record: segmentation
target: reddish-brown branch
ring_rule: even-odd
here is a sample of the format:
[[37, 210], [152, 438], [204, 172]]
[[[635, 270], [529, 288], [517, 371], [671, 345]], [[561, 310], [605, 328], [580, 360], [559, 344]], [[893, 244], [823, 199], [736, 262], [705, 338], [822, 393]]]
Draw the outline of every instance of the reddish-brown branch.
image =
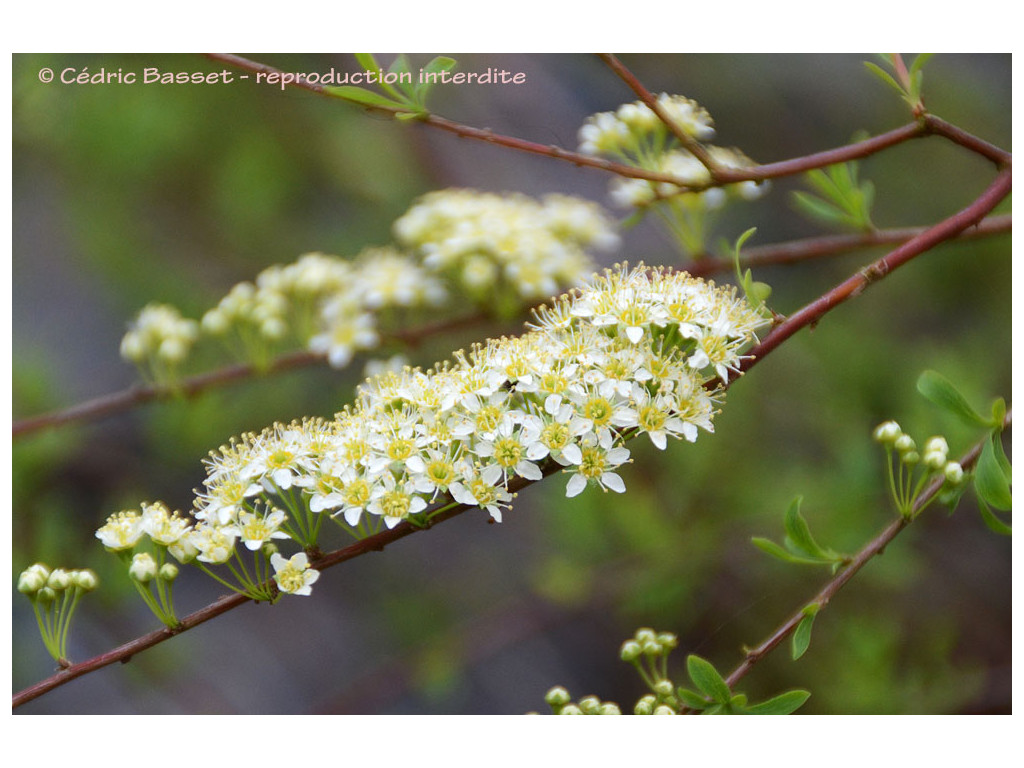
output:
[[[839, 255], [847, 252], [866, 248], [904, 243], [927, 231], [928, 227], [902, 227], [861, 233], [830, 235], [761, 246], [745, 248], [741, 254], [740, 262], [742, 267], [751, 267], [789, 264], [824, 257]], [[977, 226], [969, 228], [957, 236], [955, 240], [963, 240], [987, 237], [1012, 231], [1012, 214], [1005, 214], [985, 218]], [[712, 257], [703, 257], [679, 268], [696, 277], [732, 271], [735, 265], [731, 260]]]
[[[882, 553], [891, 542], [942, 489], [944, 478], [940, 476], [932, 481], [914, 503], [913, 512], [907, 519], [901, 516], [890, 524], [855, 555], [851, 562], [829, 581], [810, 599], [803, 604], [761, 644], [747, 652], [745, 658], [725, 679], [731, 689], [749, 672], [756, 663], [776, 648], [793, 633], [805, 615], [802, 611], [804, 606], [816, 604], [821, 608], [826, 607], [839, 590], [846, 584], [871, 560]], [[969, 470], [975, 463], [988, 439], [986, 436], [958, 460], [964, 469]], [[1004, 428], [1009, 428], [1012, 422], [1012, 409], [1004, 418]]]
[[1010, 193], [1012, 185], [1012, 171], [1008, 168], [1000, 172], [990, 186], [969, 206], [909, 240], [899, 247], [793, 314], [772, 329], [758, 345], [751, 349], [740, 369], [747, 371], [765, 355], [802, 328], [815, 323], [836, 306], [861, 293], [867, 286], [940, 243], [953, 237], [979, 222]]

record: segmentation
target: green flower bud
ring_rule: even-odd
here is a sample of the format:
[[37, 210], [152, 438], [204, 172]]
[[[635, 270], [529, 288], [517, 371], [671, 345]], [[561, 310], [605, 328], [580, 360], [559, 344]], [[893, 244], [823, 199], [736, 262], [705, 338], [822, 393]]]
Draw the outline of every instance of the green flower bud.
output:
[[916, 449], [916, 443], [909, 435], [901, 434], [893, 443], [894, 448], [902, 454], [904, 455]]
[[38, 591], [46, 585], [46, 578], [40, 572], [30, 569], [28, 569], [20, 574], [18, 582], [18, 591], [31, 597], [35, 595]]
[[157, 576], [157, 564], [149, 553], [138, 553], [134, 555], [131, 565], [129, 568], [129, 574], [132, 579], [141, 583], [147, 583]]
[[627, 640], [622, 645], [620, 651], [620, 656], [623, 661], [630, 662], [634, 661], [641, 655], [642, 651], [640, 644], [634, 640]]
[[77, 588], [85, 592], [91, 591], [97, 588], [99, 582], [96, 574], [90, 569], [78, 570], [72, 573], [72, 581]]
[[269, 559], [273, 554], [278, 553], [279, 549], [277, 545], [271, 541], [268, 541], [262, 545], [261, 551], [264, 556]]
[[902, 463], [908, 466], [915, 466], [920, 460], [920, 456], [917, 451], [913, 451], [913, 450], [901, 455], [901, 459]]
[[642, 651], [645, 655], [652, 656], [659, 656], [662, 652], [662, 646], [655, 640], [642, 643]]
[[579, 701], [578, 705], [582, 712], [589, 715], [600, 714], [601, 702], [596, 696], [587, 696]]
[[674, 691], [674, 685], [671, 680], [663, 679], [658, 681], [653, 685], [653, 689], [660, 699], [673, 695]]
[[57, 568], [52, 571], [47, 581], [46, 585], [56, 592], [66, 590], [71, 582], [70, 576], [66, 570], [61, 568]]
[[53, 589], [47, 586], [43, 586], [36, 594], [36, 600], [44, 604], [48, 604], [52, 602], [56, 599], [56, 594]]
[[634, 708], [634, 714], [639, 715], [649, 715], [653, 714], [657, 699], [654, 695], [648, 694], [638, 700]]
[[924, 452], [938, 452], [944, 455], [948, 455], [949, 448], [946, 440], [941, 436], [933, 436], [926, 441], [923, 448]]
[[657, 638], [658, 641], [664, 649], [669, 650], [676, 648], [678, 645], [678, 639], [676, 635], [668, 632], [664, 632], [659, 634]]
[[873, 432], [873, 436], [876, 441], [883, 444], [891, 445], [902, 435], [902, 431], [898, 423], [890, 420], [885, 422], [877, 427]]
[[580, 715], [584, 714], [582, 710], [576, 705], [570, 703], [565, 706], [560, 710], [558, 714], [563, 715]]
[[946, 481], [952, 485], [958, 485], [963, 482], [965, 475], [963, 468], [958, 462], [950, 461], [944, 466], [944, 473]]
[[176, 565], [172, 563], [165, 563], [159, 570], [159, 579], [169, 582], [173, 582], [177, 578], [179, 571]]
[[922, 460], [925, 466], [930, 470], [941, 470], [945, 467], [946, 461], [946, 453], [935, 450], [926, 450], [922, 456]]
[[566, 705], [571, 701], [571, 697], [569, 693], [564, 687], [556, 686], [549, 690], [545, 697], [545, 702], [552, 707], [560, 707]]
[[677, 714], [675, 710], [671, 707], [663, 704], [656, 707], [653, 713], [655, 715], [673, 715]]
[[604, 715], [622, 715], [621, 711], [618, 705], [612, 702], [608, 702], [601, 705], [599, 714]]
[[642, 628], [637, 630], [634, 637], [636, 641], [642, 645], [649, 642], [654, 642], [657, 638], [656, 634], [652, 629], [646, 628]]

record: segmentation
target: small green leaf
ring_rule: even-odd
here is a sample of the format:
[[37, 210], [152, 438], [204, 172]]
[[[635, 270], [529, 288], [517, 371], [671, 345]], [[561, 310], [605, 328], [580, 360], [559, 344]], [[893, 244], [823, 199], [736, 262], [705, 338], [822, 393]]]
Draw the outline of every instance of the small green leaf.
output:
[[917, 55], [911, 63], [909, 69], [909, 73], [912, 75], [921, 70], [926, 62], [935, 55], [932, 53], [922, 53]]
[[797, 626], [794, 632], [792, 642], [792, 657], [794, 661], [799, 659], [805, 654], [809, 647], [814, 619], [817, 611], [807, 613], [805, 608], [806, 614]]
[[1010, 478], [997, 458], [994, 443], [999, 440], [999, 434], [993, 434], [990, 440], [985, 443], [975, 471], [975, 488], [980, 499], [998, 511], [1009, 511], [1012, 507], [1012, 498], [1010, 486]]
[[346, 86], [325, 86], [324, 90], [330, 95], [359, 104], [372, 107], [381, 107], [391, 110], [408, 110], [406, 105], [388, 98], [380, 94], [361, 87], [344, 85]]
[[375, 72], [381, 69], [372, 54], [368, 53], [355, 53], [354, 55], [358, 63], [362, 66], [365, 71], [371, 71]]
[[1012, 530], [1011, 526], [1005, 523], [998, 518], [980, 498], [978, 500], [980, 512], [983, 520], [988, 528], [997, 534], [1008, 536], [1012, 535]]
[[790, 714], [800, 708], [810, 696], [810, 692], [803, 690], [793, 690], [781, 694], [763, 702], [746, 708], [745, 714], [760, 715], [785, 715]]
[[695, 710], [704, 710], [709, 704], [705, 697], [695, 692], [680, 686], [677, 690], [677, 696], [687, 708]]
[[[406, 95], [404, 99], [410, 103], [415, 103], [416, 95], [416, 80], [412, 77], [407, 57], [403, 54], [399, 54], [389, 67], [388, 72], [392, 74], [398, 75], [397, 83], [401, 91]], [[382, 88], [388, 88], [388, 84], [382, 83]]]
[[794, 191], [792, 195], [792, 199], [799, 210], [810, 218], [817, 220], [829, 225], [849, 226], [852, 222], [845, 212], [831, 204], [819, 198], [802, 191]]
[[917, 380], [917, 389], [923, 396], [934, 404], [955, 415], [969, 424], [983, 426], [990, 426], [989, 422], [978, 414], [950, 381], [937, 372], [930, 370], [925, 370]]
[[725, 681], [711, 663], [700, 657], [692, 654], [687, 657], [687, 668], [690, 678], [699, 690], [719, 704], [727, 705], [731, 699], [731, 693]]
[[831, 561], [833, 553], [828, 552], [818, 545], [812, 536], [805, 520], [799, 512], [802, 497], [798, 496], [793, 501], [786, 512], [784, 526], [793, 549], [797, 550], [795, 554], [801, 554], [816, 559]]
[[416, 88], [416, 100], [420, 107], [426, 110], [426, 98], [429, 92], [435, 83], [436, 76], [442, 72], [447, 72], [452, 70], [456, 66], [457, 61], [451, 57], [438, 56], [433, 59], [423, 68], [419, 79], [420, 81]]
[[885, 83], [895, 89], [901, 96], [905, 96], [906, 93], [904, 89], [893, 77], [878, 66], [871, 62], [864, 62], [865, 67], [871, 72], [877, 76]]
[[751, 540], [754, 545], [766, 553], [782, 561], [792, 563], [799, 564], [820, 565], [831, 561], [825, 561], [818, 559], [800, 556], [794, 554], [769, 539], [754, 536]]

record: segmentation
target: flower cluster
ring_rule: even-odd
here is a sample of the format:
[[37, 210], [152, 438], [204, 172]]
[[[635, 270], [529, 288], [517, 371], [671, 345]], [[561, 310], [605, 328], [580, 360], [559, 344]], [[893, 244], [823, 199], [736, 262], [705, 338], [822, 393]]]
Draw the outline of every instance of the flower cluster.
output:
[[222, 339], [237, 356], [263, 369], [278, 352], [295, 345], [326, 356], [331, 365], [344, 368], [357, 352], [373, 349], [380, 345], [382, 319], [405, 320], [401, 313], [438, 307], [458, 294], [467, 295], [488, 311], [506, 315], [522, 310], [524, 304], [579, 284], [594, 270], [585, 248], [606, 248], [618, 243], [612, 224], [598, 205], [576, 198], [552, 194], [539, 202], [522, 195], [501, 195], [458, 189], [427, 194], [394, 224], [395, 236], [408, 253], [391, 246], [367, 248], [353, 260], [319, 253], [305, 254], [292, 264], [267, 267], [253, 281], [236, 284], [199, 322], [183, 319], [175, 308], [164, 305], [147, 306], [122, 341], [122, 357], [139, 365], [159, 385], [173, 385], [199, 333]]
[[17, 586], [19, 592], [23, 594], [32, 602], [43, 642], [51, 656], [62, 666], [67, 666], [67, 645], [71, 623], [75, 609], [82, 595], [95, 589], [98, 585], [96, 574], [89, 569], [69, 570], [61, 568], [51, 569], [43, 563], [35, 563], [20, 574]]
[[199, 324], [194, 320], [184, 318], [174, 306], [152, 303], [143, 308], [122, 340], [120, 352], [122, 357], [139, 365], [150, 379], [160, 384], [165, 384], [173, 382], [177, 368], [187, 357], [193, 345], [199, 336]]
[[[456, 354], [454, 359], [427, 371], [407, 368], [368, 379], [359, 389], [357, 401], [330, 420], [309, 419], [244, 435], [209, 455], [204, 489], [196, 497], [194, 538], [201, 562], [229, 561], [236, 540], [255, 548], [281, 532], [307, 548], [316, 546], [320, 523], [327, 517], [358, 538], [408, 520], [415, 522], [456, 504], [481, 507], [499, 522], [518, 488], [559, 469], [567, 475], [566, 496], [575, 496], [590, 486], [621, 493], [626, 487], [618, 469], [631, 459], [625, 440], [642, 434], [662, 450], [670, 437], [696, 441], [699, 428], [712, 432], [716, 393], [703, 385], [712, 375], [726, 381], [737, 372], [742, 350], [765, 320], [729, 289], [675, 272], [622, 267], [595, 278], [588, 286], [538, 309], [530, 331], [521, 337], [492, 340]], [[288, 508], [289, 522], [275, 510], [278, 505]], [[288, 583], [309, 585], [289, 577]]]
[[713, 181], [709, 168], [738, 169], [753, 166], [753, 162], [739, 150], [705, 144], [715, 133], [710, 115], [695, 102], [684, 97], [661, 94], [657, 103], [672, 123], [688, 141], [684, 145], [664, 121], [643, 102], [624, 104], [615, 112], [602, 112], [589, 117], [579, 131], [580, 151], [588, 154], [603, 155], [646, 170], [671, 175], [680, 181], [676, 184], [620, 177], [612, 181], [609, 193], [614, 203], [622, 207], [644, 209], [651, 207], [660, 215], [673, 235], [690, 255], [697, 256], [703, 253], [710, 218], [731, 198], [756, 199], [768, 189], [765, 183], [744, 182], [723, 186], [711, 186]]
[[[923, 509], [914, 510], [916, 499], [930, 478], [940, 475], [943, 479], [943, 488], [938, 498], [945, 503], [954, 500], [965, 487], [966, 477], [963, 467], [956, 461], [948, 459], [948, 443], [943, 436], [933, 436], [926, 441], [921, 452], [911, 436], [905, 433], [896, 421], [888, 421], [875, 428], [873, 438], [884, 446], [890, 457], [888, 468], [890, 490], [901, 514], [907, 517], [920, 513]], [[898, 468], [894, 468], [893, 453], [898, 457]], [[915, 476], [918, 469], [922, 471], [915, 481]]]
[[619, 243], [611, 223], [599, 206], [584, 200], [562, 195], [547, 195], [541, 202], [520, 194], [499, 195], [464, 189], [449, 189], [426, 194], [394, 224], [393, 231], [399, 243], [421, 255], [426, 267], [448, 275], [470, 295], [483, 302], [490, 302], [510, 292], [523, 300], [535, 300], [550, 296], [564, 287], [577, 285], [594, 269], [585, 248], [609, 249]]

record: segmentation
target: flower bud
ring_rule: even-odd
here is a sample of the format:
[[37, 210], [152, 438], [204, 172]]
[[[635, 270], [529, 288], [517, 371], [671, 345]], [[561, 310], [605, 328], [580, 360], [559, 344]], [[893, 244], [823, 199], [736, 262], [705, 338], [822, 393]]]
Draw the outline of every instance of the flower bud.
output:
[[916, 449], [916, 443], [909, 435], [901, 434], [896, 439], [893, 444], [894, 448], [902, 454], [904, 455]]
[[965, 474], [963, 468], [958, 462], [950, 461], [944, 466], [944, 473], [946, 481], [952, 485], [958, 485], [963, 482]]
[[132, 579], [141, 583], [147, 583], [157, 576], [157, 564], [149, 553], [138, 553], [134, 555], [131, 565], [129, 568], [129, 574]]
[[926, 450], [922, 456], [922, 460], [925, 466], [930, 470], [941, 470], [945, 467], [946, 461], [946, 453], [935, 450]]
[[159, 570], [159, 579], [169, 582], [173, 582], [177, 578], [179, 571], [176, 565], [172, 563], [165, 563]]
[[665, 650], [670, 650], [676, 648], [678, 645], [678, 639], [676, 635], [672, 633], [665, 632], [659, 634], [657, 638], [658, 641]]
[[947, 442], [942, 436], [933, 436], [926, 441], [923, 450], [926, 452], [930, 452], [934, 451], [947, 455], [949, 450]]
[[561, 708], [558, 714], [563, 715], [581, 715], [585, 713], [576, 705], [570, 703]]
[[877, 427], [874, 431], [873, 436], [876, 441], [885, 444], [891, 445], [902, 435], [902, 431], [898, 423], [890, 420], [885, 422]]
[[634, 661], [641, 655], [642, 651], [640, 644], [634, 640], [627, 640], [622, 645], [620, 651], [620, 657], [623, 661], [630, 662]]
[[657, 656], [662, 653], [662, 649], [659, 643], [655, 639], [642, 643], [642, 650], [645, 655], [652, 656]]
[[583, 713], [588, 715], [599, 714], [601, 706], [600, 700], [595, 696], [588, 696], [583, 698], [579, 701], [578, 705]]
[[910, 450], [906, 453], [901, 455], [901, 462], [908, 466], [915, 466], [920, 460], [920, 456], [917, 451]]
[[673, 695], [674, 691], [674, 684], [669, 680], [663, 679], [656, 682], [653, 687], [654, 690], [657, 695], [662, 698]]
[[598, 714], [605, 715], [622, 715], [621, 711], [618, 705], [612, 702], [608, 702], [601, 705], [600, 710]]
[[46, 578], [40, 573], [30, 568], [22, 572], [19, 577], [18, 584], [18, 591], [31, 597], [35, 595], [38, 591], [46, 585]]
[[636, 641], [642, 644], [656, 640], [656, 634], [652, 629], [646, 628], [642, 628], [637, 630], [634, 637]]
[[639, 715], [649, 715], [653, 714], [657, 699], [654, 695], [648, 694], [638, 700], [634, 708], [634, 714]]
[[571, 698], [570, 694], [564, 687], [556, 686], [549, 690], [545, 697], [545, 702], [551, 706], [556, 707], [564, 706], [570, 702]]
[[71, 582], [70, 576], [66, 570], [62, 568], [57, 568], [51, 572], [46, 584], [50, 588], [57, 592], [67, 589]]
[[673, 715], [677, 714], [675, 710], [671, 707], [663, 704], [656, 707], [653, 712], [654, 715]]
[[73, 571], [72, 576], [72, 582], [77, 588], [85, 592], [91, 591], [97, 588], [99, 582], [96, 574], [90, 569]]
[[44, 604], [48, 604], [52, 602], [56, 599], [56, 594], [53, 589], [47, 586], [43, 586], [36, 594], [36, 600]]

